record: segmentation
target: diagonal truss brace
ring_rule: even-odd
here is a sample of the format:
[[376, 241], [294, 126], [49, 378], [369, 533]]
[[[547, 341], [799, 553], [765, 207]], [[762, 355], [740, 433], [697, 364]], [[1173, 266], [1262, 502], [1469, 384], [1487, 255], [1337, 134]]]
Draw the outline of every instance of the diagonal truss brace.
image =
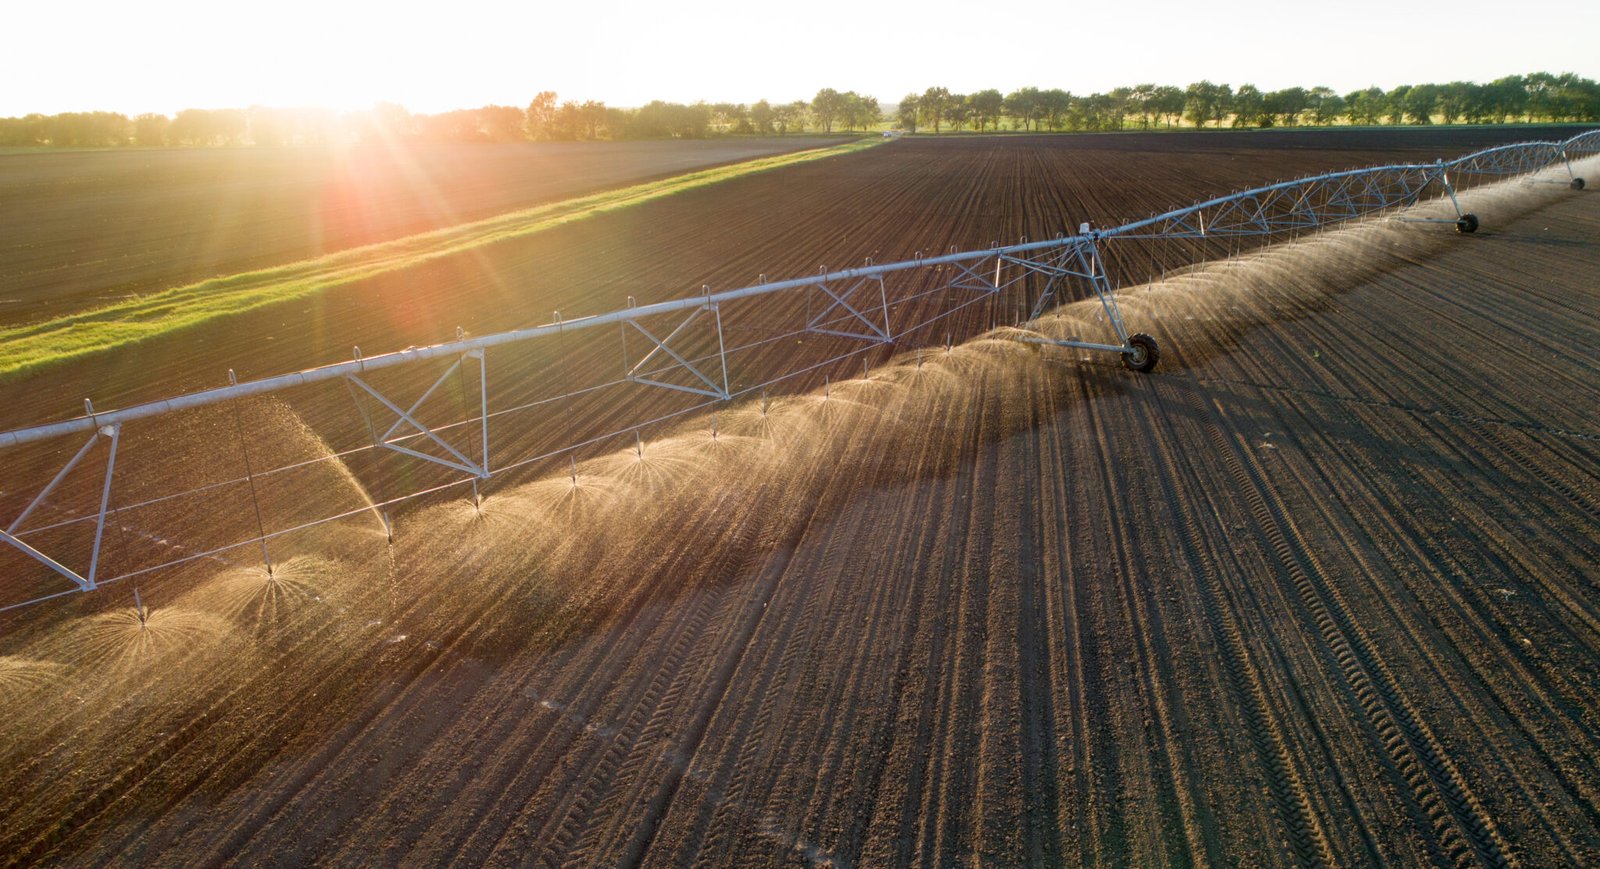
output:
[[[841, 293], [837, 293], [824, 281], [817, 281], [814, 285], [833, 301], [830, 305], [810, 319], [806, 327], [808, 331], [841, 337], [862, 339], [883, 343], [893, 343], [894, 337], [888, 309], [886, 289], [882, 275], [873, 275], [862, 278]], [[867, 285], [876, 282], [879, 292], [879, 314], [882, 323], [876, 321], [846, 301], [852, 298]], [[864, 333], [824, 327], [839, 320], [858, 322], [868, 330]], [[847, 313], [841, 316], [828, 319], [840, 307]]]
[[1437, 218], [1402, 216], [1395, 218], [1401, 222], [1414, 223], [1434, 223], [1455, 224], [1464, 217], [1464, 212], [1456, 195], [1455, 189], [1450, 180], [1448, 169], [1442, 160], [1438, 160], [1424, 175], [1422, 182], [1415, 190], [1409, 192], [1399, 203], [1410, 204], [1420, 200], [1423, 190], [1434, 181], [1439, 181], [1456, 214], [1454, 218]]
[[1108, 319], [1116, 334], [1122, 349], [1129, 347], [1129, 336], [1118, 305], [1100, 253], [1097, 233], [1091, 235], [1084, 243], [1075, 246], [1075, 256], [1081, 273], [1087, 275], [1092, 289], [1100, 301]]
[[[1028, 343], [1128, 354], [1135, 352], [1135, 346], [1127, 329], [1115, 297], [1114, 289], [1107, 275], [1099, 248], [1100, 233], [1095, 232], [1073, 245], [1071, 257], [1055, 267], [1057, 278], [1076, 277], [1087, 279], [1117, 336], [1119, 344], [1107, 344], [1085, 341], [1075, 338], [1065, 340], [1024, 336], [1018, 340]], [[1044, 301], [1048, 296], [1043, 296], [1035, 307], [1034, 320], [1042, 313]]]
[[[6, 529], [0, 532], [0, 540], [42, 563], [73, 582], [84, 592], [95, 589], [118, 448], [120, 441], [120, 424], [114, 424], [97, 428], [85, 443]], [[89, 567], [87, 575], [82, 575], [20, 539], [21, 528], [37, 507], [44, 502], [102, 438], [109, 439], [109, 445]]]
[[[729, 398], [728, 370], [719, 305], [713, 303], [696, 308], [665, 338], [658, 338], [635, 319], [627, 319], [623, 321], [647, 339], [654, 346], [626, 372], [626, 379], [633, 382], [725, 400]], [[703, 313], [710, 310], [715, 318], [717, 335], [718, 355], [721, 371], [721, 383], [713, 379], [668, 345]], [[655, 379], [640, 372], [659, 354], [664, 354], [695, 377], [704, 387], [676, 384]]]
[[[395, 414], [396, 420], [386, 431], [374, 438], [375, 444], [393, 451], [434, 463], [484, 479], [490, 476], [487, 464], [487, 394], [483, 387], [486, 374], [484, 367], [484, 354], [481, 349], [463, 354], [432, 383], [408, 408], [404, 410], [355, 374], [346, 375], [347, 381], [367, 393]], [[480, 367], [480, 412], [483, 425], [483, 463], [475, 462], [442, 438], [431, 428], [416, 418], [417, 411], [429, 397], [454, 374], [461, 369], [463, 363], [468, 357], [477, 359]], [[416, 437], [411, 433], [401, 434], [401, 429], [408, 426], [446, 451], [454, 460], [429, 454], [404, 446], [399, 442]]]
[[1000, 263], [1018, 266], [1028, 272], [1043, 275], [1047, 279], [1044, 287], [1032, 308], [1028, 320], [1036, 320], [1046, 309], [1051, 299], [1055, 297], [1059, 286], [1072, 278], [1080, 278], [1093, 281], [1094, 276], [1088, 272], [1075, 270], [1069, 266], [1076, 247], [1061, 253], [1038, 259], [1034, 259], [1005, 255], [1000, 256]]
[[1002, 267], [1007, 259], [1003, 254], [996, 257], [994, 276], [990, 279], [976, 271], [980, 263], [969, 264], [958, 262], [952, 264], [961, 275], [952, 280], [947, 286], [952, 289], [964, 289], [990, 293], [1001, 293], [1000, 277]]

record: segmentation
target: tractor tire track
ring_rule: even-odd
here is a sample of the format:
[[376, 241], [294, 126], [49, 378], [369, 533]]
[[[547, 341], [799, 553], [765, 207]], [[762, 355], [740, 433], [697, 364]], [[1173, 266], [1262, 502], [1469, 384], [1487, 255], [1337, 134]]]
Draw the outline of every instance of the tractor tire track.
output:
[[[1208, 552], [1222, 551], [1201, 534], [1190, 499], [1181, 495], [1170, 500], [1184, 531], [1182, 542], [1184, 558], [1197, 582], [1195, 586], [1207, 624], [1222, 655], [1222, 663], [1231, 694], [1238, 705], [1260, 762], [1264, 765], [1269, 788], [1288, 838], [1289, 856], [1299, 866], [1337, 866], [1326, 832], [1314, 809], [1284, 736], [1283, 725], [1273, 714], [1263, 683], [1233, 610], [1221, 602], [1227, 598], [1218, 581], [1218, 573]], [[1146, 428], [1163, 455], [1173, 456], [1192, 482], [1199, 480], [1165, 413], [1157, 417], [1167, 423]], [[1173, 485], [1175, 492], [1189, 491], [1183, 479]]]
[[1511, 866], [1505, 844], [1431, 734], [1386, 672], [1369, 641], [1356, 629], [1345, 606], [1331, 590], [1314, 557], [1297, 535], [1249, 452], [1224, 433], [1226, 413], [1214, 400], [1209, 410], [1214, 422], [1209, 428], [1210, 440], [1247, 499], [1307, 610], [1317, 624], [1330, 651], [1393, 762], [1403, 774], [1417, 805], [1426, 812], [1442, 856], [1459, 865], [1472, 859], [1496, 866]]

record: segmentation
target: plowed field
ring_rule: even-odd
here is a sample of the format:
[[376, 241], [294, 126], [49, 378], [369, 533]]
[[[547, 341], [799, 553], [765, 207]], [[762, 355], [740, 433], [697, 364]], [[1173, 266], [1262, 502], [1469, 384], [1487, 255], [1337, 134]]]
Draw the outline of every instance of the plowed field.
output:
[[[1124, 291], [1128, 320], [1162, 339], [1162, 368], [1137, 376], [1109, 357], [1028, 348], [997, 333], [903, 355], [860, 378], [721, 412], [717, 431], [683, 425], [632, 450], [601, 450], [566, 477], [491, 490], [480, 511], [460, 500], [402, 514], [391, 545], [371, 514], [285, 543], [271, 581], [247, 552], [148, 588], [143, 626], [122, 588], [25, 611], [3, 623], [0, 851], [11, 862], [345, 863], [827, 865], [1588, 865], [1600, 852], [1600, 362], [1600, 212], [1593, 197], [1550, 184], [1468, 193], [1485, 229], [1466, 238], [1431, 225], [1370, 224], [1304, 238]], [[893, 196], [861, 196], [862, 217], [827, 247], [880, 256], [1033, 232], [1092, 211], [1072, 184], [1023, 184], [1024, 176], [1114, 164], [1106, 153], [1033, 157], [1020, 139], [894, 143], [834, 164], [795, 168], [795, 206], [749, 208], [790, 217], [795, 236], [828, 236], [839, 206], [816, 178], [892, 172], [875, 161], [901, 160], [907, 187], [951, 197], [934, 240], [889, 244]], [[1237, 186], [1322, 167], [1281, 152], [1277, 171], [1222, 183], [1234, 161], [1172, 173], [1168, 187]], [[245, 422], [287, 452], [321, 448], [286, 409], [258, 404]], [[301, 493], [360, 507], [360, 470], [326, 465]], [[699, 191], [618, 219], [636, 232], [689, 233], [664, 217], [700, 199]], [[1093, 329], [1093, 306], [1069, 304], [1036, 328], [1059, 337]], [[733, 241], [711, 236], [662, 266], [682, 278]], [[1131, 215], [1172, 203], [1124, 176]], [[205, 457], [204, 444], [176, 449], [178, 464]], [[719, 216], [747, 207], [739, 187]], [[519, 268], [509, 252], [484, 274]], [[182, 380], [152, 367], [150, 384]]]
[[282, 263], [451, 225], [518, 208], [710, 166], [823, 145], [840, 140], [798, 136], [781, 138], [501, 145], [473, 145], [380, 143], [348, 148], [254, 148], [32, 152], [0, 155], [0, 325], [24, 323], [191, 281]]

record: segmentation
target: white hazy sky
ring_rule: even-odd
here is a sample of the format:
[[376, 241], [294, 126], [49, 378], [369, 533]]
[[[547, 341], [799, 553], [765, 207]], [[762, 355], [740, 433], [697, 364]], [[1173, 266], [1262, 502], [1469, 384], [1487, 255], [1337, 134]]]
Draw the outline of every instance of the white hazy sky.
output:
[[537, 90], [554, 89], [564, 99], [593, 99], [631, 107], [655, 98], [683, 102], [809, 99], [820, 86], [862, 92], [887, 103], [937, 84], [958, 92], [1032, 85], [1084, 93], [1143, 82], [1180, 85], [1202, 78], [1269, 89], [1324, 84], [1343, 92], [1366, 86], [1463, 79], [1481, 81], [1537, 69], [1600, 78], [1600, 4], [1591, 0], [1535, 4], [1477, 0], [1240, 0], [1233, 2], [1010, 0], [885, 4], [864, 0], [821, 0], [780, 6], [730, 0], [596, 0], [565, 2], [274, 0], [262, 3], [197, 0], [19, 1], [0, 12], [9, 33], [0, 60], [0, 116], [102, 109], [131, 113], [256, 105], [358, 108], [389, 100], [421, 113], [498, 103], [524, 106]]

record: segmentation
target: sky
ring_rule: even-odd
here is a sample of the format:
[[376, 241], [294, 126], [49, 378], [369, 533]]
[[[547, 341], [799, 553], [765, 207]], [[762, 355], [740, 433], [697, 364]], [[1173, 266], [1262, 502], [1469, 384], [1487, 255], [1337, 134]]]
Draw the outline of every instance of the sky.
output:
[[420, 114], [493, 104], [524, 106], [540, 90], [629, 108], [650, 101], [773, 102], [810, 98], [823, 86], [871, 95], [888, 104], [937, 84], [954, 92], [1034, 86], [1086, 93], [1145, 82], [1181, 85], [1200, 79], [1272, 89], [1325, 84], [1342, 93], [1361, 87], [1493, 78], [1532, 71], [1569, 72], [1600, 79], [1600, 2], [1538, 4], [1538, 12], [1518, 12], [1503, 0], [1387, 0], [1194, 2], [1038, 0], [897, 3], [833, 0], [781, 5], [723, 0], [595, 0], [563, 2], [273, 0], [270, 4], [207, 0], [91, 0], [8, 4], [4, 16], [10, 37], [0, 57], [0, 116], [94, 110], [173, 113], [184, 108], [323, 106], [346, 111], [392, 101]]

